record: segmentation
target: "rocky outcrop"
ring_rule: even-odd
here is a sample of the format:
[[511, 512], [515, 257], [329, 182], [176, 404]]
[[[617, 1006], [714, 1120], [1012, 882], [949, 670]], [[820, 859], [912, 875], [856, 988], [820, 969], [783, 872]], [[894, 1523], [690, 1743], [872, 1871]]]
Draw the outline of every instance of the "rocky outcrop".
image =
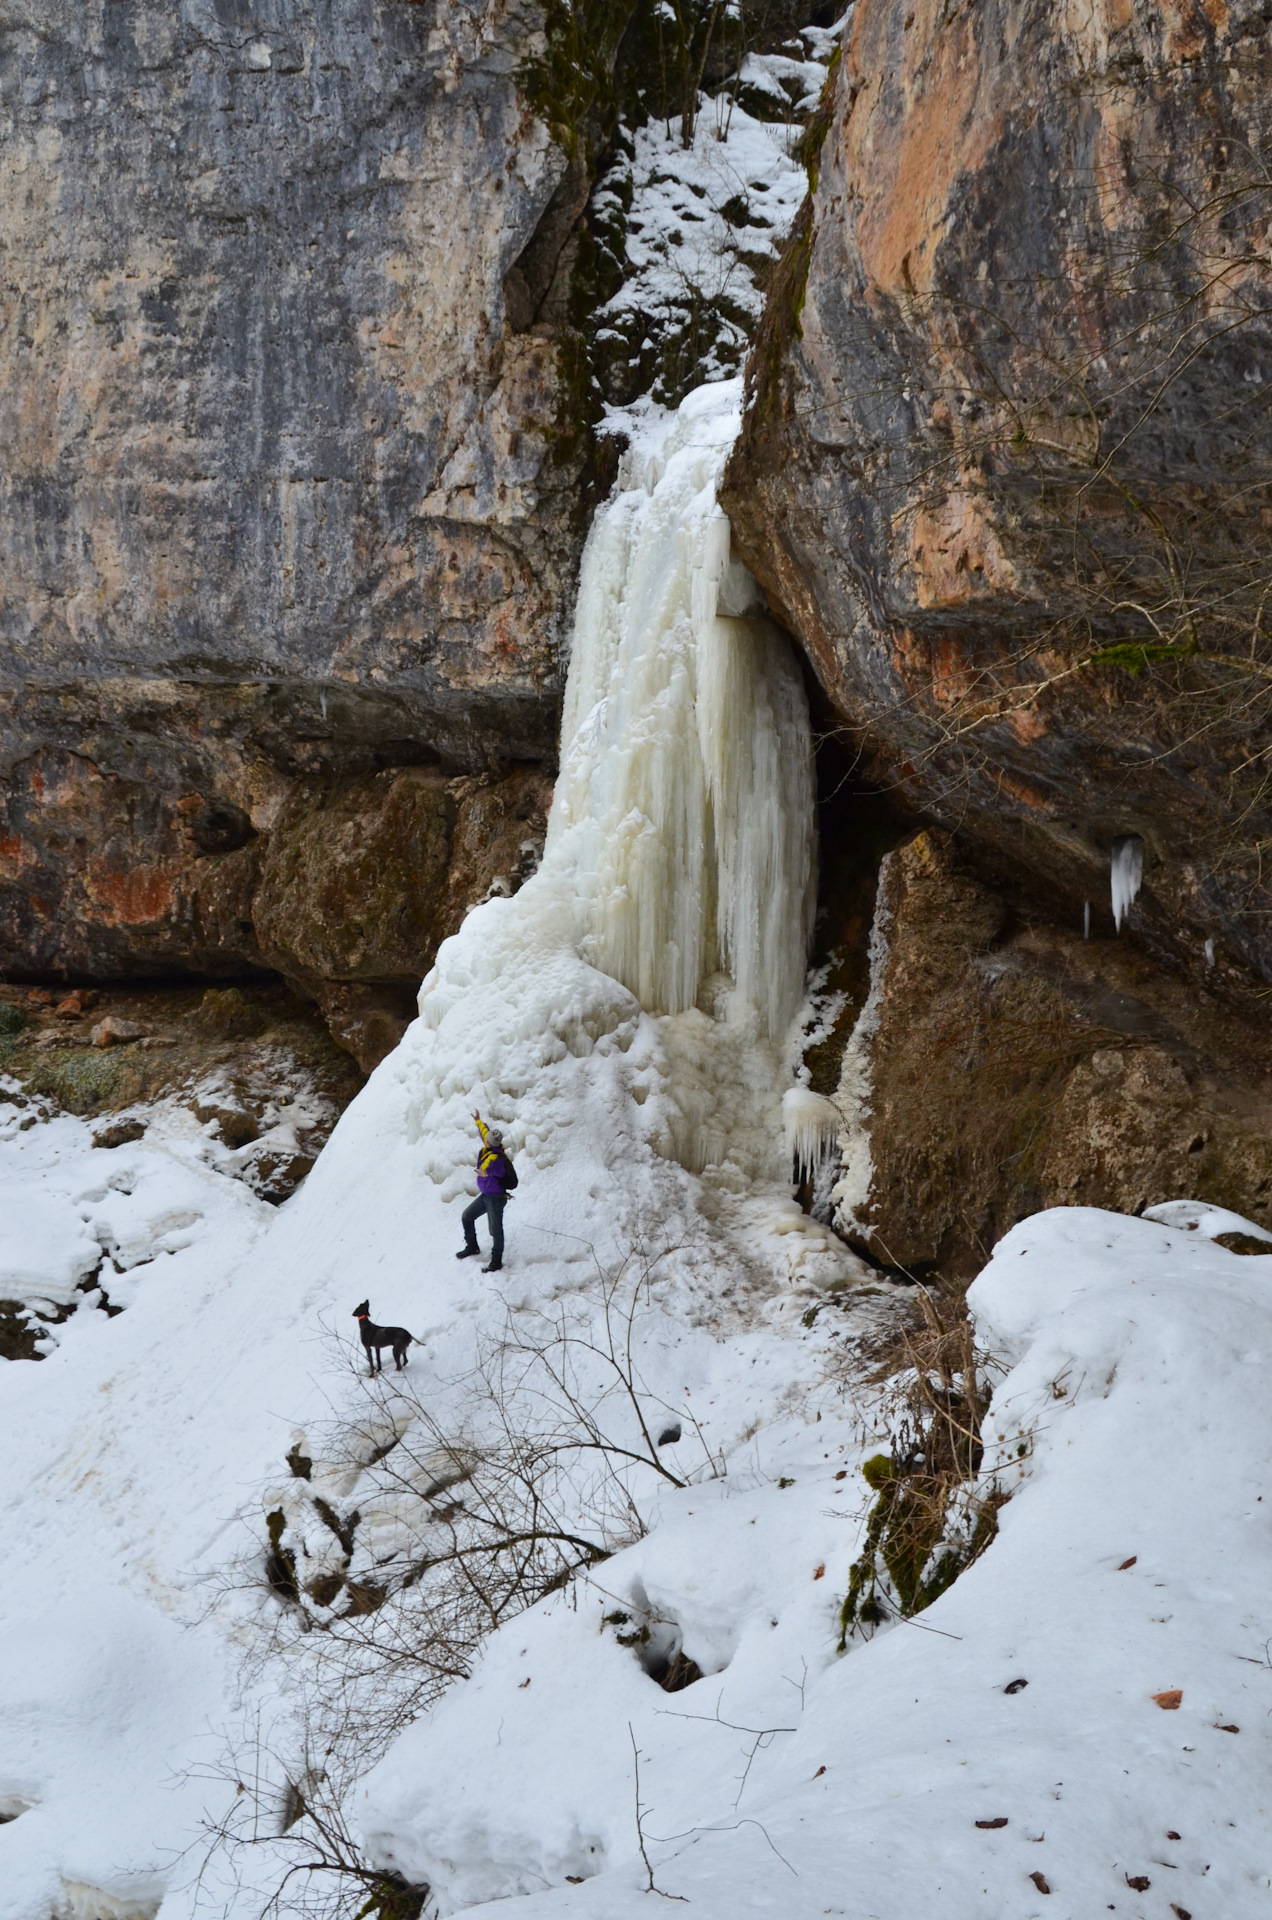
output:
[[552, 779], [537, 767], [513, 768], [503, 775], [448, 776], [436, 768], [406, 767], [362, 777], [279, 781], [256, 799], [257, 828], [246, 808], [196, 792], [165, 794], [158, 784], [108, 773], [86, 756], [44, 750], [18, 763], [7, 789], [8, 831], [0, 843], [0, 928], [10, 969], [26, 977], [122, 980], [194, 973], [229, 978], [276, 972], [326, 1010], [333, 1032], [368, 1071], [398, 1039], [413, 1010], [416, 990], [441, 940], [458, 927], [469, 907], [493, 893], [512, 893], [538, 864]]
[[[279, 0], [73, 6], [54, 0], [0, 17], [0, 159], [5, 215], [0, 270], [0, 436], [6, 449], [0, 522], [0, 969], [103, 977], [180, 969], [213, 974], [271, 962], [278, 940], [258, 933], [302, 795], [402, 767], [431, 768], [392, 793], [551, 757], [585, 503], [586, 397], [559, 282], [580, 197], [570, 162], [518, 91], [518, 67], [544, 46], [541, 10], [497, 0], [366, 0], [344, 7]], [[419, 920], [424, 893], [446, 889], [432, 867], [403, 902], [390, 977], [431, 950]], [[385, 972], [342, 951], [345, 975]]]
[[969, 1280], [1010, 1225], [1045, 1206], [1090, 1205], [1131, 1212], [1167, 1199], [1200, 1196], [1272, 1225], [1272, 1048], [1258, 1003], [1235, 1004], [1230, 980], [1181, 978], [1124, 938], [1092, 938], [1057, 925], [1022, 892], [987, 886], [947, 835], [927, 831], [889, 855], [882, 870], [875, 1005], [841, 1096], [847, 1114], [863, 1088], [867, 1090], [869, 1175], [864, 1182], [861, 1144], [848, 1178], [854, 1204], [840, 1225], [873, 1259], [915, 1275]]
[[552, 781], [538, 769], [516, 769], [499, 781], [476, 775], [450, 780], [431, 769], [410, 768], [325, 786], [298, 784], [269, 834], [252, 903], [253, 929], [262, 960], [322, 1007], [333, 1035], [369, 1071], [397, 1042], [414, 1013], [417, 989], [442, 939], [456, 931], [469, 909], [494, 894], [512, 894], [537, 866], [542, 851]]
[[858, 0], [819, 126], [807, 143], [815, 190], [775, 284], [750, 369], [752, 405], [725, 492], [736, 541], [809, 658], [860, 763], [921, 815], [958, 830], [963, 846], [1075, 927], [1090, 900], [1099, 933], [1110, 930], [1108, 872], [1113, 839], [1133, 833], [1144, 841], [1145, 885], [1131, 923], [1159, 956], [1198, 964], [1207, 939], [1232, 963], [1272, 979], [1272, 906], [1264, 850], [1272, 834], [1265, 757], [1272, 674], [1265, 616], [1272, 579], [1272, 279], [1266, 156], [1272, 125], [1272, 7], [1263, 0]]

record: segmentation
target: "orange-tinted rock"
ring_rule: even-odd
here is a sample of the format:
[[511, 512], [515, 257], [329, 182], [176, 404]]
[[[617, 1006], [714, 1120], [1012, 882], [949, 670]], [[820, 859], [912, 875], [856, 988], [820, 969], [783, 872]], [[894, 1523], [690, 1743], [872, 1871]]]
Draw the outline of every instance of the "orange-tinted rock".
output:
[[[725, 488], [736, 541], [809, 658], [864, 767], [920, 813], [955, 828], [995, 871], [1021, 878], [1069, 915], [1107, 899], [1112, 839], [1135, 832], [1146, 842], [1146, 884], [1132, 921], [1162, 955], [1199, 957], [1205, 938], [1272, 978], [1272, 801], [1263, 758], [1272, 699], [1272, 645], [1259, 609], [1272, 582], [1272, 197], [1262, 156], [1272, 135], [1272, 49], [1265, 9], [1246, 0], [983, 0], [857, 0], [833, 88], [812, 198], [774, 287], [749, 372], [750, 412]], [[1173, 661], [1090, 657], [1129, 642], [1175, 645]], [[1249, 655], [1252, 668], [1197, 657]]]

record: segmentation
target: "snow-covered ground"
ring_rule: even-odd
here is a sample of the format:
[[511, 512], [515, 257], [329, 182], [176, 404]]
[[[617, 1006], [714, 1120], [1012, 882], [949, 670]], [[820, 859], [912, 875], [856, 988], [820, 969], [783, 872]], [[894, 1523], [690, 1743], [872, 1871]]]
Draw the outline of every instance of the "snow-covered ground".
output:
[[[1041, 1215], [1009, 1233], [971, 1292], [979, 1333], [1012, 1367], [994, 1396], [985, 1469], [1014, 1491], [995, 1544], [930, 1610], [835, 1658], [834, 1599], [844, 1586], [856, 1505], [817, 1429], [792, 1427], [770, 1459], [794, 1485], [720, 1483], [669, 1498], [656, 1533], [605, 1567], [603, 1589], [554, 1601], [495, 1636], [476, 1676], [408, 1734], [362, 1789], [364, 1825], [373, 1846], [445, 1890], [444, 1909], [555, 1883], [514, 1909], [528, 1916], [645, 1913], [649, 1880], [711, 1917], [753, 1913], [909, 1920], [915, 1915], [1254, 1915], [1272, 1910], [1272, 1656], [1268, 1655], [1272, 1420], [1263, 1381], [1272, 1345], [1272, 1281], [1260, 1261], [1228, 1253], [1194, 1232], [1078, 1208]], [[601, 1620], [615, 1600], [633, 1608], [646, 1600], [678, 1624], [707, 1677], [682, 1694], [661, 1698]]]
[[[780, 1199], [749, 1192], [725, 1230], [707, 1215], [709, 1187], [651, 1151], [632, 1092], [650, 1074], [659, 1025], [615, 996], [624, 1020], [546, 1069], [492, 1036], [439, 1106], [437, 1130], [417, 1131], [419, 1089], [436, 1063], [436, 1031], [418, 1025], [341, 1124], [306, 1189], [271, 1220], [244, 1189], [201, 1238], [150, 1261], [124, 1314], [76, 1313], [51, 1359], [0, 1375], [7, 1549], [0, 1570], [0, 1811], [0, 1912], [9, 1920], [156, 1912], [172, 1920], [196, 1907], [188, 1845], [228, 1791], [214, 1775], [228, 1738], [285, 1705], [293, 1655], [242, 1665], [285, 1609], [259, 1585], [224, 1595], [226, 1569], [263, 1558], [265, 1511], [292, 1485], [283, 1456], [312, 1437], [356, 1393], [333, 1339], [365, 1290], [379, 1316], [413, 1326], [413, 1385], [445, 1396], [503, 1309], [588, 1300], [588, 1243], [616, 1252], [633, 1217], [650, 1210], [681, 1250], [667, 1262], [640, 1354], [650, 1405], [693, 1412], [727, 1471], [678, 1490], [638, 1486], [650, 1533], [491, 1637], [473, 1675], [398, 1740], [352, 1802], [373, 1858], [431, 1880], [442, 1913], [520, 1892], [526, 1914], [644, 1912], [642, 1838], [657, 1886], [721, 1920], [745, 1911], [906, 1920], [916, 1912], [1247, 1915], [1272, 1905], [1268, 1828], [1272, 1547], [1267, 1516], [1272, 1289], [1262, 1260], [1227, 1253], [1194, 1228], [1072, 1209], [1015, 1228], [971, 1293], [981, 1341], [1010, 1368], [993, 1397], [984, 1470], [1013, 1491], [993, 1546], [930, 1611], [836, 1657], [837, 1611], [860, 1539], [873, 1404], [836, 1351], [884, 1302], [830, 1307], [804, 1327], [812, 1280], [781, 1282], [759, 1236], [786, 1248]], [[492, 1109], [525, 1072], [535, 1079], [536, 1147], [516, 1141], [523, 1175], [501, 1287], [453, 1260], [456, 1205], [440, 1164], [464, 1159], [463, 1114], [475, 1097]], [[704, 1678], [669, 1695], [646, 1673], [621, 1612], [676, 1638]], [[237, 1902], [218, 1862], [204, 1881], [205, 1911], [255, 1913], [269, 1887], [270, 1857]]]

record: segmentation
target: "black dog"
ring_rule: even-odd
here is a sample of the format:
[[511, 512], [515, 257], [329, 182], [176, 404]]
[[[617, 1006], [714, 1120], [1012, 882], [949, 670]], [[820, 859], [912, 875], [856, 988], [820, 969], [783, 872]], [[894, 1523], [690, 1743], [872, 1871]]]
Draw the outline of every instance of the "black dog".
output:
[[415, 1337], [402, 1327], [382, 1327], [369, 1319], [369, 1300], [364, 1300], [353, 1312], [359, 1323], [359, 1334], [370, 1363], [370, 1373], [382, 1370], [380, 1354], [383, 1347], [391, 1347], [398, 1371], [404, 1369], [407, 1363], [407, 1350]]

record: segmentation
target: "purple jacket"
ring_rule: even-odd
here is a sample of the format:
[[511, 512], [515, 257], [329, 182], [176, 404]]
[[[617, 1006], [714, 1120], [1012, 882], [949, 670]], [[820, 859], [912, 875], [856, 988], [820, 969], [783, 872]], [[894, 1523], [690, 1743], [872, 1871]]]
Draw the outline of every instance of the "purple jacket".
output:
[[507, 1164], [502, 1153], [486, 1149], [479, 1158], [477, 1182], [479, 1192], [485, 1195], [502, 1196], [506, 1195]]

